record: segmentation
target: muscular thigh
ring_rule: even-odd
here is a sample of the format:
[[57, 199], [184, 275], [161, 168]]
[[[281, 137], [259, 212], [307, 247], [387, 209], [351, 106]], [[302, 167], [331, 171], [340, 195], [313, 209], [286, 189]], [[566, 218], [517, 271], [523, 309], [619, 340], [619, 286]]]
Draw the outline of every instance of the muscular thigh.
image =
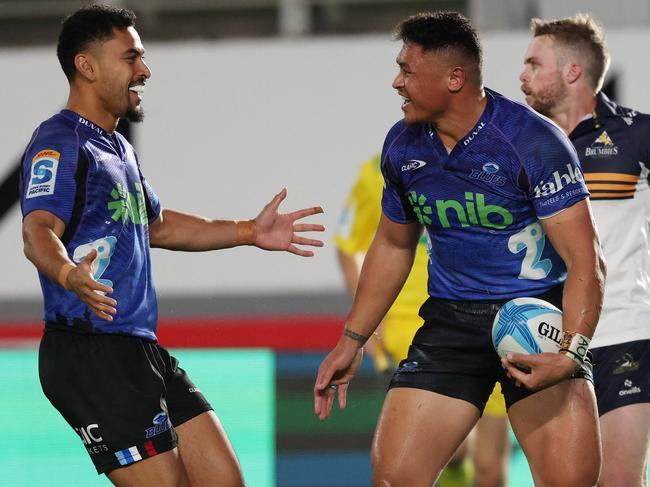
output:
[[575, 487], [595, 485], [600, 467], [600, 441], [595, 398], [591, 382], [585, 379], [570, 379], [521, 399], [509, 408], [509, 418], [514, 432], [528, 460], [536, 487], [571, 485]]
[[399, 387], [390, 390], [385, 401], [376, 430], [372, 448], [373, 474], [375, 485], [385, 485], [397, 486], [420, 487], [430, 487], [439, 474], [478, 419], [480, 414], [477, 407], [466, 401], [441, 395], [427, 390]]

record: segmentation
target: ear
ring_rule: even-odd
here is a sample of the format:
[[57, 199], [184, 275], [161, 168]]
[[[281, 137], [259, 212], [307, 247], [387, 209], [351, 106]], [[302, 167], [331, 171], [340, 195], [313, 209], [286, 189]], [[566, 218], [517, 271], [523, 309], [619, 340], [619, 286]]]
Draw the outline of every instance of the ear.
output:
[[572, 84], [579, 80], [583, 73], [583, 67], [578, 64], [568, 64], [565, 68], [564, 77], [568, 84]]
[[81, 52], [76, 55], [74, 60], [75, 64], [78, 74], [87, 80], [93, 82], [96, 78], [96, 60], [90, 53], [86, 52]]
[[448, 90], [453, 93], [456, 93], [460, 91], [464, 85], [466, 81], [466, 73], [464, 68], [460, 66], [457, 66], [450, 69], [448, 83]]

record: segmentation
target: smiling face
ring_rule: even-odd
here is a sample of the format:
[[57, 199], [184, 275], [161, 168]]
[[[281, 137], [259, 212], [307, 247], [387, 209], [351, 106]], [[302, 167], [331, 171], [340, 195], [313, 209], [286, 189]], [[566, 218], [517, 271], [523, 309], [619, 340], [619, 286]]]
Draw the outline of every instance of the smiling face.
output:
[[404, 113], [404, 120], [409, 124], [425, 122], [435, 122], [440, 114], [444, 113], [449, 104], [451, 95], [448, 85], [450, 67], [447, 57], [443, 54], [432, 51], [425, 52], [419, 44], [409, 42], [404, 44], [396, 60], [399, 67], [399, 72], [393, 82], [392, 86], [404, 100], [401, 108]]
[[143, 119], [144, 115], [141, 103], [146, 81], [152, 73], [144, 61], [144, 49], [137, 31], [132, 26], [125, 29], [113, 29], [114, 37], [102, 44], [93, 46], [90, 50], [95, 60], [96, 76], [94, 86], [94, 90], [103, 108], [117, 118], [124, 117], [131, 121], [138, 122]]
[[550, 117], [555, 107], [565, 101], [568, 96], [568, 89], [553, 41], [550, 36], [542, 35], [534, 38], [529, 46], [525, 55], [524, 69], [519, 78], [522, 83], [521, 89], [526, 96], [526, 103], [540, 113]]

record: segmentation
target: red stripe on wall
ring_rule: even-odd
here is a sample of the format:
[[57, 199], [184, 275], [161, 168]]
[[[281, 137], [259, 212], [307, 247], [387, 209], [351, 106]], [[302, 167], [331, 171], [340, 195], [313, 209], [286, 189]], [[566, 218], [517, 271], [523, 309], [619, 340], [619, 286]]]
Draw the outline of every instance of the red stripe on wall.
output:
[[[288, 315], [286, 316], [256, 316], [165, 318], [160, 320], [158, 330], [159, 342], [165, 347], [210, 348], [269, 348], [279, 351], [303, 350], [308, 351], [328, 351], [336, 344], [342, 329], [343, 317], [336, 315]], [[9, 345], [13, 342], [20, 343], [41, 338], [43, 324], [28, 322], [0, 322], [0, 343], [5, 346]]]

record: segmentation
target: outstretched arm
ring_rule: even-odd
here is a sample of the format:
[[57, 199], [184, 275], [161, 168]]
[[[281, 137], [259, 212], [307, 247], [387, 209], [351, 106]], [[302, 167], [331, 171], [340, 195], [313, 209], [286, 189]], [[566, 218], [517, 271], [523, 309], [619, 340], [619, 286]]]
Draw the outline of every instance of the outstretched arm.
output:
[[105, 295], [114, 292], [111, 288], [96, 281], [93, 276], [92, 264], [97, 255], [97, 250], [92, 250], [78, 266], [69, 259], [65, 248], [60, 239], [65, 230], [65, 223], [53, 214], [44, 210], [36, 210], [29, 213], [23, 220], [23, 230], [24, 252], [26, 256], [35, 266], [38, 270], [50, 280], [73, 292], [99, 317], [110, 322], [116, 311], [117, 301]]
[[278, 212], [278, 208], [287, 195], [287, 190], [283, 189], [263, 209], [255, 219], [239, 221], [214, 220], [173, 210], [164, 209], [156, 221], [149, 226], [150, 246], [172, 250], [195, 251], [203, 251], [227, 248], [243, 245], [253, 245], [266, 250], [288, 251], [297, 255], [308, 257], [313, 255], [313, 251], [306, 251], [295, 245], [305, 245], [319, 247], [324, 246], [322, 241], [298, 236], [299, 232], [324, 231], [324, 226], [317, 224], [295, 223], [300, 219], [323, 212], [322, 208], [314, 207], [283, 214]]
[[[600, 314], [603, 300], [606, 267], [595, 225], [588, 200], [582, 200], [555, 216], [542, 220], [543, 227], [552, 244], [567, 265], [567, 278], [564, 286], [563, 301], [563, 329], [565, 338], [575, 332], [589, 339], [593, 336]], [[568, 378], [576, 371], [577, 363], [569, 351], [559, 353], [546, 353], [535, 355], [524, 355], [514, 354], [510, 360], [503, 359], [503, 363], [511, 377], [530, 389], [542, 389]], [[514, 362], [530, 367], [531, 372], [527, 374], [514, 367]]]
[[346, 320], [343, 333], [336, 346], [321, 363], [314, 388], [315, 412], [322, 421], [329, 416], [335, 395], [338, 391], [339, 407], [345, 407], [347, 387], [359, 364], [361, 355], [361, 348], [377, 327], [397, 296], [407, 277], [412, 265], [415, 251], [422, 229], [418, 224], [398, 224], [382, 215], [377, 232], [364, 261], [351, 310]]

